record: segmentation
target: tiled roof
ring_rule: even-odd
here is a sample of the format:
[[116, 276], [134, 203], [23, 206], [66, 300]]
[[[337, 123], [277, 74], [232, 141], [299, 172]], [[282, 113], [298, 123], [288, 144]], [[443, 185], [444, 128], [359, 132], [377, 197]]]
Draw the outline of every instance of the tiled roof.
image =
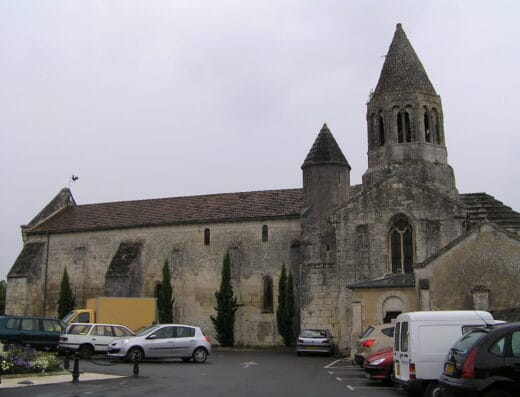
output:
[[401, 25], [397, 24], [396, 30], [382, 69], [380, 77], [377, 85], [374, 94], [383, 93], [407, 92], [411, 91], [437, 95], [433, 86], [429, 79], [425, 70], [422, 64], [410, 43]]
[[301, 214], [303, 193], [301, 189], [276, 190], [234, 193], [143, 200], [69, 206], [63, 209], [39, 225], [28, 229], [26, 233], [65, 232], [114, 229], [187, 223], [203, 223], [268, 218], [297, 217]]
[[520, 214], [510, 208], [490, 195], [485, 193], [471, 193], [469, 194], [461, 194], [460, 199], [464, 204], [468, 212], [468, 221], [470, 226], [475, 225], [481, 222], [486, 221], [492, 222], [512, 232], [520, 232]]
[[329, 129], [325, 123], [322, 128], [308, 154], [302, 166], [304, 168], [310, 165], [315, 164], [333, 163], [338, 164], [345, 164], [350, 170], [350, 166]]

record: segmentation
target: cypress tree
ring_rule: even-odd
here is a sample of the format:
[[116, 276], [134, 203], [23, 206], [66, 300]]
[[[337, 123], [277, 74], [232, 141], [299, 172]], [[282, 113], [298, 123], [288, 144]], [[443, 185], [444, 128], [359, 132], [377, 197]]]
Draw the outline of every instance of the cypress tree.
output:
[[170, 268], [166, 259], [162, 271], [162, 283], [161, 283], [158, 295], [158, 314], [160, 323], [173, 323], [173, 310], [172, 306], [173, 302], [173, 292], [171, 283]]
[[61, 282], [58, 303], [58, 307], [57, 309], [59, 318], [62, 318], [72, 310], [74, 309], [75, 303], [75, 297], [74, 297], [70, 286], [68, 274], [65, 267], [63, 274]]
[[240, 305], [237, 304], [237, 299], [233, 295], [233, 288], [231, 282], [231, 269], [229, 252], [226, 251], [223, 261], [221, 285], [219, 290], [214, 293], [217, 300], [217, 305], [215, 309], [217, 313], [217, 317], [210, 316], [215, 328], [216, 334], [216, 338], [222, 346], [234, 346], [234, 330], [235, 314]]
[[288, 277], [287, 284], [286, 302], [285, 313], [285, 322], [286, 320], [285, 329], [286, 335], [284, 339], [285, 346], [291, 346], [294, 341], [294, 329], [293, 327], [295, 311], [295, 301], [293, 281], [293, 277], [291, 272]]
[[286, 300], [287, 278], [285, 266], [283, 263], [279, 281], [278, 296], [278, 306], [276, 314], [278, 332], [284, 339], [284, 343], [285, 343], [286, 323], [285, 319], [286, 311]]
[[5, 280], [1, 280], [3, 281], [0, 281], [0, 315], [4, 315], [5, 313], [6, 290], [7, 284]]
[[295, 302], [293, 280], [292, 274], [287, 275], [285, 265], [282, 265], [282, 268], [279, 283], [279, 287], [278, 306], [276, 315], [277, 317], [277, 325], [279, 334], [281, 335], [286, 346], [292, 346], [294, 335], [293, 326], [295, 310]]

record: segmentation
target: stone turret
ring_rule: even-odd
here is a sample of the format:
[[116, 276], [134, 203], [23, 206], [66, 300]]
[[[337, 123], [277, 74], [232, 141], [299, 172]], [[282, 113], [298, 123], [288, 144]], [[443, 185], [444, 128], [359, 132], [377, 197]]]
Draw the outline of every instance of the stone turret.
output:
[[302, 328], [323, 327], [330, 328], [335, 336], [338, 328], [337, 315], [337, 305], [333, 300], [324, 297], [337, 295], [339, 290], [338, 279], [338, 270], [336, 260], [336, 241], [335, 228], [330, 219], [331, 212], [348, 199], [350, 166], [326, 124], [324, 124], [302, 166], [303, 174], [304, 207], [301, 219], [303, 243], [302, 248], [302, 262], [299, 273], [300, 306], [300, 324]]
[[454, 198], [458, 197], [453, 170], [448, 164], [444, 133], [442, 105], [441, 101], [428, 77], [426, 72], [400, 24], [398, 24], [381, 72], [376, 88], [373, 92], [367, 105], [368, 143], [368, 168], [363, 177], [363, 184], [367, 186], [376, 183], [389, 174], [394, 173], [427, 185], [436, 190]]
[[329, 210], [336, 207], [348, 199], [348, 192], [350, 184], [350, 166], [326, 124], [324, 124], [305, 160], [302, 166], [303, 174], [304, 209], [311, 211], [312, 215], [318, 217], [326, 215]]

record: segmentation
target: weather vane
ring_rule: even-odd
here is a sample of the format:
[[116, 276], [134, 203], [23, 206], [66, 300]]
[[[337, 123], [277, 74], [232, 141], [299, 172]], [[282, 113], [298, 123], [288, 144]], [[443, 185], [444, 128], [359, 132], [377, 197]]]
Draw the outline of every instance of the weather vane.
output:
[[68, 186], [70, 190], [70, 188], [72, 183], [77, 181], [78, 179], [79, 181], [79, 177], [73, 174], [70, 178], [69, 181], [69, 186]]

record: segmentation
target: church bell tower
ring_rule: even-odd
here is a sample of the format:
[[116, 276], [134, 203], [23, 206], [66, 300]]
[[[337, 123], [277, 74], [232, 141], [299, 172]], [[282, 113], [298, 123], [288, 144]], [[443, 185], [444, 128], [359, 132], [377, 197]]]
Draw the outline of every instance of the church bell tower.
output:
[[381, 180], [390, 174], [395, 174], [428, 186], [442, 193], [454, 198], [458, 197], [453, 170], [447, 161], [447, 149], [445, 143], [441, 98], [436, 92], [424, 68], [409, 41], [401, 25], [398, 24], [376, 87], [371, 94], [367, 107], [368, 141], [368, 168], [363, 177], [363, 184], [367, 187]]

